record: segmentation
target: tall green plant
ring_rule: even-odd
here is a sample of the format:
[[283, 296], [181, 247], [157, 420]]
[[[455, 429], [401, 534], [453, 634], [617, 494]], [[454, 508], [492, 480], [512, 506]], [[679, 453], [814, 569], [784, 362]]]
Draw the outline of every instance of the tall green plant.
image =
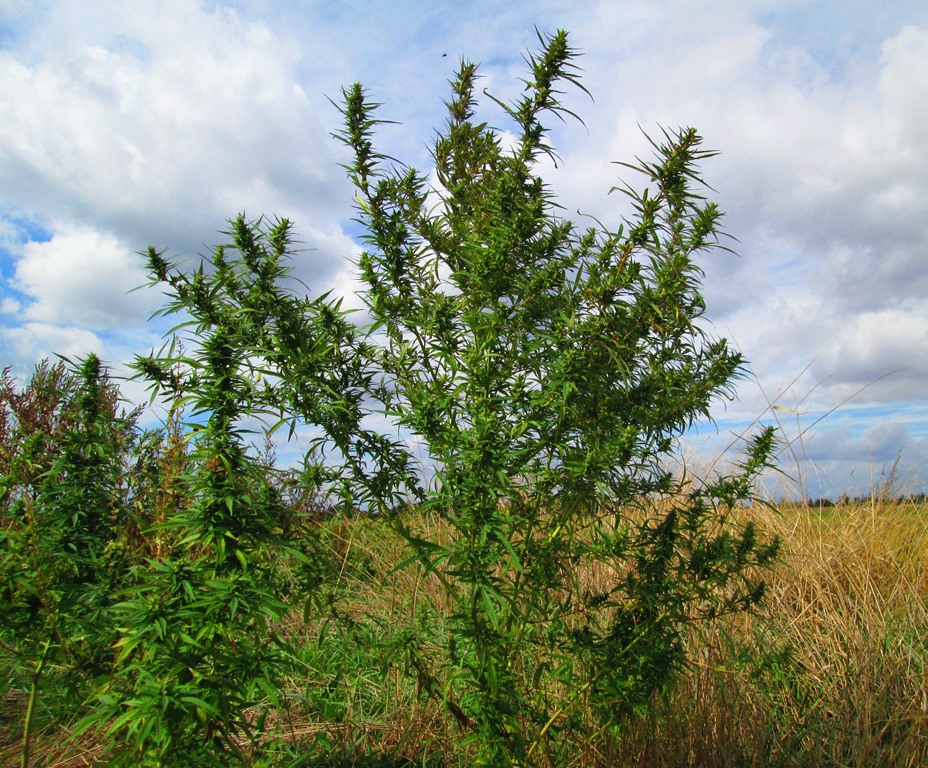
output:
[[566, 34], [558, 31], [530, 58], [524, 96], [511, 105], [489, 97], [516, 126], [512, 146], [495, 130], [475, 119], [477, 67], [464, 61], [453, 82], [447, 124], [433, 142], [435, 185], [413, 168], [393, 165], [373, 147], [378, 108], [358, 84], [343, 92], [344, 129], [337, 135], [354, 154], [346, 169], [358, 192], [358, 219], [367, 232], [359, 269], [370, 314], [384, 411], [426, 446], [436, 473], [422, 506], [447, 520], [455, 535], [447, 546], [406, 533], [418, 559], [439, 576], [455, 606], [443, 664], [464, 680], [450, 705], [457, 719], [472, 728], [486, 764], [530, 761], [581, 727], [572, 706], [552, 706], [554, 689], [571, 690], [572, 703], [593, 702], [604, 726], [613, 725], [670, 681], [683, 661], [682, 630], [687, 621], [754, 606], [764, 591], [752, 568], [770, 562], [777, 544], [765, 542], [751, 523], [733, 525], [729, 512], [751, 497], [751, 481], [769, 458], [773, 434], [765, 431], [752, 442], [745, 463], [731, 476], [698, 483], [674, 478], [664, 467], [679, 435], [731, 389], [742, 362], [724, 340], [712, 340], [698, 322], [704, 311], [696, 256], [718, 243], [720, 210], [703, 198], [698, 165], [711, 156], [694, 129], [665, 132], [652, 160], [626, 166], [645, 175], [648, 188], [618, 187], [634, 204], [634, 217], [611, 230], [599, 225], [582, 229], [563, 217], [540, 173], [540, 161], [553, 156], [544, 119], [572, 114], [560, 101], [565, 84], [582, 88]]
[[[538, 169], [552, 152], [544, 119], [571, 114], [560, 100], [564, 84], [581, 87], [565, 32], [557, 32], [532, 57], [524, 96], [511, 105], [494, 100], [517, 128], [512, 144], [475, 117], [477, 68], [463, 62], [453, 84], [448, 123], [432, 146], [436, 185], [414, 169], [393, 166], [373, 145], [377, 109], [358, 84], [344, 92], [342, 140], [354, 154], [346, 169], [355, 185], [366, 246], [358, 264], [372, 323], [362, 329], [329, 297], [301, 298], [285, 285], [293, 242], [290, 222], [234, 220], [226, 243], [189, 274], [149, 249], [151, 280], [167, 287], [166, 314], [183, 313], [189, 353], [174, 344], [136, 364], [141, 374], [188, 415], [190, 449], [179, 483], [189, 497], [170, 510], [160, 501], [158, 530], [171, 532], [172, 547], [131, 572], [135, 583], [114, 610], [120, 621], [114, 672], [89, 724], [106, 729], [117, 762], [159, 765], [247, 763], [262, 743], [262, 722], [248, 715], [277, 698], [289, 651], [275, 624], [295, 604], [290, 573], [302, 575], [309, 594], [325, 575], [325, 558], [315, 556], [314, 536], [285, 505], [269, 469], [249, 449], [244, 430], [256, 420], [307, 427], [314, 435], [301, 472], [306, 492], [347, 509], [388, 512], [420, 563], [442, 583], [450, 628], [440, 653], [430, 654], [431, 643], [410, 642], [410, 664], [423, 691], [444, 697], [448, 710], [476, 743], [482, 764], [562, 763], [578, 740], [614, 728], [669, 683], [685, 660], [682, 639], [687, 623], [754, 607], [764, 592], [756, 567], [767, 565], [777, 550], [737, 508], [752, 500], [752, 480], [769, 459], [773, 433], [761, 432], [731, 476], [677, 479], [664, 468], [680, 434], [730, 390], [743, 365], [739, 355], [704, 331], [697, 255], [718, 244], [720, 211], [703, 197], [698, 165], [710, 156], [694, 129], [669, 132], [653, 143], [656, 159], [627, 166], [646, 175], [648, 188], [621, 187], [635, 213], [612, 231], [600, 224], [582, 229], [563, 217]], [[449, 543], [415, 534], [395, 505], [406, 498], [448, 522]], [[374, 429], [368, 417], [377, 410], [427, 449], [428, 482], [414, 474], [416, 451]]]

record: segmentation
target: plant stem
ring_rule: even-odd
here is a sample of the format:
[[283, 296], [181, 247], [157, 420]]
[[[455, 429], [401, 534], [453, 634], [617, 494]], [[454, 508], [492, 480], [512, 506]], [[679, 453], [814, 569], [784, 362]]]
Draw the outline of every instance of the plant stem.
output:
[[31, 683], [23, 730], [20, 767], [28, 768], [29, 763], [32, 729], [39, 683], [51, 644], [51, 640], [46, 640]]

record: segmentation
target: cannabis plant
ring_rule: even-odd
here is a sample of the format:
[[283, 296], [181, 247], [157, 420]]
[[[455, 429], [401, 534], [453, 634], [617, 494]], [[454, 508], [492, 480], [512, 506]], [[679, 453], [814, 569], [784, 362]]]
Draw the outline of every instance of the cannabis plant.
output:
[[541, 37], [541, 51], [529, 57], [524, 96], [511, 104], [489, 97], [514, 125], [515, 142], [476, 118], [477, 66], [463, 61], [452, 84], [447, 123], [432, 143], [433, 174], [392, 162], [374, 144], [379, 111], [359, 83], [343, 91], [341, 140], [353, 153], [345, 168], [357, 191], [358, 217], [366, 232], [358, 269], [372, 322], [370, 339], [379, 373], [373, 393], [396, 426], [426, 447], [434, 479], [425, 490], [421, 508], [444, 518], [455, 533], [449, 545], [422, 539], [396, 518], [420, 562], [444, 584], [455, 608], [443, 658], [430, 660], [432, 673], [459, 682], [444, 688], [448, 707], [478, 743], [485, 763], [504, 764], [554, 756], [565, 738], [587, 727], [576, 715], [581, 702], [593, 705], [601, 728], [614, 727], [668, 683], [684, 661], [682, 638], [686, 623], [754, 606], [764, 590], [753, 569], [770, 561], [777, 545], [764, 541], [750, 522], [734, 525], [730, 512], [751, 497], [751, 481], [770, 456], [772, 434], [759, 434], [733, 476], [696, 482], [672, 475], [665, 467], [680, 435], [731, 390], [743, 362], [727, 343], [706, 334], [697, 257], [719, 242], [721, 211], [706, 199], [698, 165], [711, 156], [695, 130], [663, 131], [653, 159], [625, 167], [645, 175], [645, 190], [622, 184], [611, 190], [631, 198], [635, 215], [611, 229], [599, 223], [583, 228], [564, 217], [541, 173], [542, 161], [554, 154], [545, 120], [572, 114], [561, 100], [564, 85], [583, 89], [567, 34]]
[[[249, 427], [261, 434], [285, 425], [310, 437], [299, 475], [302, 492], [332, 512], [380, 514], [404, 536], [411, 552], [397, 567], [417, 563], [442, 586], [431, 613], [450, 610], [442, 642], [416, 635], [423, 627], [398, 627], [419, 690], [442, 701], [485, 765], [565, 764], [579, 742], [612, 733], [668, 686], [686, 661], [683, 639], [691, 624], [754, 608], [764, 593], [761, 571], [778, 549], [751, 522], [752, 482], [770, 459], [774, 435], [763, 431], [749, 443], [743, 462], [726, 475], [696, 479], [667, 470], [680, 435], [732, 389], [744, 366], [740, 355], [706, 331], [698, 257], [719, 244], [721, 211], [706, 198], [699, 165], [712, 156], [694, 129], [666, 130], [653, 142], [654, 158], [622, 166], [645, 177], [643, 190], [622, 182], [612, 190], [632, 202], [632, 214], [611, 228], [596, 221], [584, 228], [564, 217], [541, 173], [554, 152], [545, 120], [573, 115], [561, 100], [566, 85], [583, 90], [567, 35], [557, 31], [531, 57], [523, 96], [511, 104], [489, 97], [513, 127], [514, 140], [476, 119], [478, 67], [463, 61], [453, 80], [447, 122], [432, 143], [432, 166], [425, 173], [391, 160], [374, 145], [380, 109], [359, 84], [343, 91], [341, 140], [352, 154], [345, 167], [354, 186], [365, 248], [356, 262], [369, 321], [356, 322], [328, 294], [303, 299], [286, 278], [294, 252], [291, 222], [235, 219], [224, 243], [188, 273], [151, 248], [147, 254], [152, 281], [167, 289], [166, 314], [179, 314], [181, 341], [136, 362], [138, 371], [172, 407], [184, 407], [189, 450], [176, 483], [187, 497], [161, 497], [151, 532], [168, 534], [171, 545], [131, 571], [133, 580], [112, 612], [119, 619], [113, 672], [89, 721], [110, 737], [112, 759], [130, 764], [247, 764], [265, 752], [267, 719], [293, 659], [279, 620], [301, 600], [306, 618], [320, 616], [328, 568], [301, 500], [294, 509], [248, 442]], [[438, 515], [451, 538], [431, 537], [414, 524], [414, 515]], [[388, 419], [390, 429], [379, 433], [370, 415]]]
[[[135, 367], [173, 414], [164, 432], [170, 456], [169, 490], [146, 502], [151, 557], [133, 570], [134, 583], [113, 611], [120, 621], [114, 670], [80, 729], [96, 728], [106, 742], [113, 764], [178, 765], [243, 764], [272, 759], [273, 733], [265, 727], [270, 713], [282, 702], [282, 680], [293, 672], [294, 655], [283, 632], [282, 618], [297, 608], [310, 617], [328, 568], [310, 513], [324, 505], [359, 504], [367, 497], [390, 498], [402, 482], [403, 468], [384, 465], [391, 457], [391, 442], [363, 428], [365, 387], [371, 378], [360, 332], [347, 322], [336, 301], [297, 298], [285, 281], [292, 252], [291, 224], [286, 219], [268, 225], [239, 216], [226, 234], [230, 238], [194, 271], [184, 272], [153, 247], [147, 252], [152, 283], [166, 286], [169, 299], [161, 313], [183, 316], [161, 352], [137, 359]], [[297, 478], [301, 490], [297, 494], [263, 458], [249, 435], [261, 436], [289, 422], [291, 435], [299, 422], [317, 429]], [[189, 449], [177, 451], [177, 433], [182, 433]], [[162, 471], [166, 455], [155, 453]]]
[[[303, 556], [284, 534], [288, 515], [264, 468], [250, 456], [240, 421], [249, 408], [249, 381], [240, 375], [233, 330], [224, 325], [214, 305], [194, 287], [198, 303], [191, 308], [192, 324], [203, 333], [189, 356], [175, 343], [161, 354], [139, 359], [136, 366], [158, 395], [162, 386], [173, 415], [164, 432], [164, 446], [146, 445], [140, 455], [169, 465], [160, 497], [139, 500], [150, 544], [147, 559], [131, 568], [132, 581], [111, 611], [118, 621], [112, 672], [97, 691], [93, 710], [76, 730], [95, 730], [112, 764], [169, 766], [247, 763], [246, 751], [258, 744], [263, 727], [247, 717], [249, 708], [275, 701], [286, 654], [274, 625], [288, 610], [286, 564]], [[153, 268], [164, 271], [167, 263], [152, 249]], [[181, 423], [175, 414], [187, 406], [191, 418]], [[177, 432], [183, 432], [189, 449], [178, 449]], [[153, 469], [138, 466], [135, 473], [144, 477]]]

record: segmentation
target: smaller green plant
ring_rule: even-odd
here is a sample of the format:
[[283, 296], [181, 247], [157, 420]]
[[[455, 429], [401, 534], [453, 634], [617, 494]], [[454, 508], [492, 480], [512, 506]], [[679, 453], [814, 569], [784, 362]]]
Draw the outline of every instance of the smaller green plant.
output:
[[134, 425], [137, 413], [119, 412], [118, 391], [108, 378], [98, 358], [91, 355], [75, 366], [41, 364], [24, 390], [17, 392], [12, 378], [5, 371], [0, 392], [0, 440], [2, 444], [0, 490], [0, 650], [15, 688], [26, 684], [29, 692], [23, 732], [21, 763], [28, 766], [32, 725], [39, 709], [40, 693], [49, 695], [60, 712], [79, 710], [92, 686], [93, 679], [107, 671], [113, 660], [112, 645], [116, 632], [112, 611], [112, 596], [124, 585], [125, 571], [124, 461], [138, 437]]
[[[273, 388], [258, 385], [254, 331], [271, 332], [256, 315], [268, 304], [292, 310], [275, 281], [284, 269], [279, 263], [289, 243], [287, 222], [267, 232], [239, 218], [235, 223], [233, 244], [217, 249], [212, 274], [200, 270], [189, 276], [173, 270], [156, 249], [148, 251], [153, 280], [169, 282], [173, 297], [164, 312], [187, 312], [191, 319], [180, 326], [196, 337], [188, 355], [175, 340], [158, 355], [139, 359], [135, 367], [152, 384], [154, 396], [165, 394], [172, 409], [183, 408], [188, 417], [183, 426], [189, 448], [179, 460], [184, 469], [173, 481], [184, 490], [175, 508], [167, 510], [162, 497], [158, 520], [145, 532], [150, 536], [166, 536], [172, 546], [133, 570], [133, 582], [113, 609], [119, 628], [113, 673], [82, 729], [97, 728], [108, 742], [112, 764], [176, 766], [236, 763], [246, 765], [267, 752], [267, 717], [280, 701], [282, 682], [294, 665], [294, 656], [280, 628], [295, 599], [310, 605], [326, 569], [312, 528], [285, 503], [274, 468], [263, 464], [246, 440], [246, 419], [266, 415], [275, 405]], [[287, 319], [303, 322], [297, 315], [283, 319], [276, 331], [297, 334], [302, 328], [286, 326]], [[247, 305], [244, 321], [230, 296]]]

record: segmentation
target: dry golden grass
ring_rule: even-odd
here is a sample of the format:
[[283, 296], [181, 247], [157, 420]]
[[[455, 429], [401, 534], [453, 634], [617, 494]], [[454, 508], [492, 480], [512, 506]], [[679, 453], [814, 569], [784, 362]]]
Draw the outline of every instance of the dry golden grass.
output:
[[707, 634], [691, 638], [695, 665], [651, 718], [630, 730], [617, 746], [619, 764], [654, 766], [928, 766], [928, 508], [922, 505], [874, 502], [815, 511], [803, 506], [784, 506], [779, 513], [761, 512], [763, 525], [783, 537], [782, 564], [771, 574], [769, 591], [762, 614], [715, 625]]

